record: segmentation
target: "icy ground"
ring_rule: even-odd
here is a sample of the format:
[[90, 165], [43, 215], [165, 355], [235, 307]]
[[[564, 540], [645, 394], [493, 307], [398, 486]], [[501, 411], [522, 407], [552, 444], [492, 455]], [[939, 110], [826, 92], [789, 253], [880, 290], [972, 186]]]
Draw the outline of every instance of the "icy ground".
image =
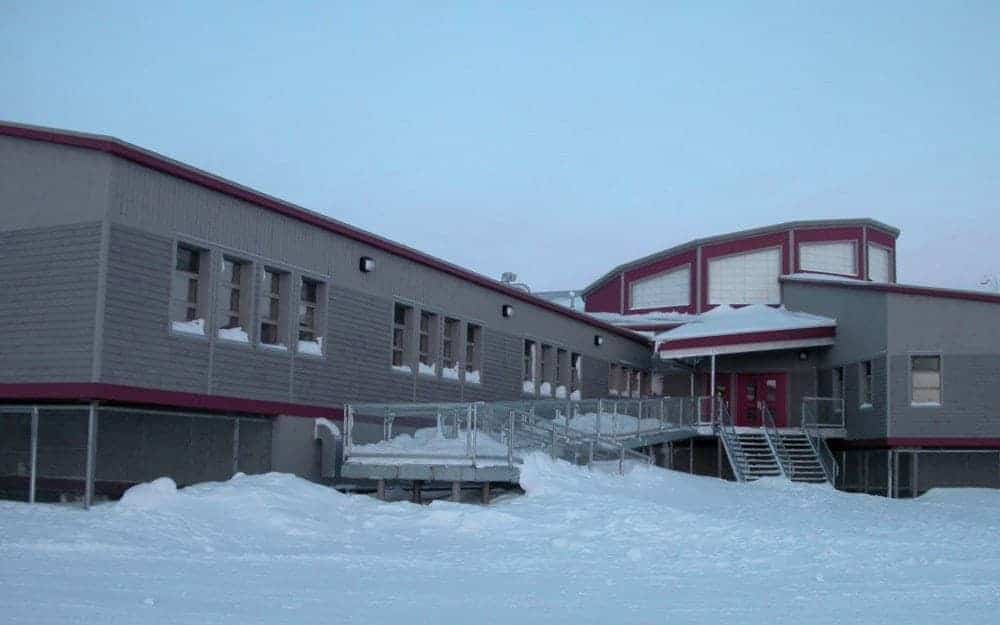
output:
[[826, 487], [769, 481], [746, 486], [639, 466], [623, 477], [572, 467], [536, 455], [529, 457], [522, 477], [527, 496], [506, 498], [488, 507], [438, 502], [423, 507], [346, 495], [285, 475], [245, 476], [175, 492], [167, 480], [140, 487], [122, 503], [101, 505], [90, 511], [55, 506], [0, 502], [0, 622], [9, 623], [175, 624], [320, 623], [546, 624], [691, 623], [763, 624], [778, 623], [997, 623], [1000, 604], [1000, 493], [974, 490], [938, 491], [913, 502], [839, 493]]

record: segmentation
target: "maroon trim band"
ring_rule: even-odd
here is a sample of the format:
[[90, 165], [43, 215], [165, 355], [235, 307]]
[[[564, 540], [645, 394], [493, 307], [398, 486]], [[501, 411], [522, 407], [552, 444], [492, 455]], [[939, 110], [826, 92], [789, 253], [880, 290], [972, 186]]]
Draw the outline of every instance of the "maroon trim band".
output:
[[689, 348], [721, 346], [781, 341], [801, 340], [815, 338], [831, 338], [836, 336], [836, 327], [828, 326], [829, 327], [810, 328], [776, 331], [753, 332], [683, 339], [662, 342], [659, 347], [659, 351], [666, 351]]
[[221, 412], [235, 412], [268, 416], [286, 415], [316, 418], [322, 417], [339, 420], [343, 417], [343, 408], [247, 399], [227, 396], [209, 395], [118, 385], [94, 383], [26, 383], [22, 384], [0, 384], [0, 399], [22, 401], [102, 401], [140, 405], [147, 405]]

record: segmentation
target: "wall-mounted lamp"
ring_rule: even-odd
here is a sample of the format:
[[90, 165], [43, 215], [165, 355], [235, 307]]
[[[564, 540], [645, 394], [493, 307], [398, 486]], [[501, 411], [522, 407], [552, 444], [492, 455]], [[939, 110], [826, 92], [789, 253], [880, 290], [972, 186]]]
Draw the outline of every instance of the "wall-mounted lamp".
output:
[[600, 335], [595, 335], [594, 338], [594, 345], [599, 347], [599, 346], [603, 345], [604, 341], [604, 337]]
[[361, 272], [368, 273], [374, 271], [376, 264], [375, 259], [367, 256], [361, 256], [359, 263], [359, 268]]
[[808, 353], [804, 351], [800, 351], [798, 355], [799, 360], [802, 361], [806, 361], [808, 358]]
[[513, 316], [514, 312], [513, 306], [505, 303], [502, 307], [502, 316], [505, 318], [509, 318]]

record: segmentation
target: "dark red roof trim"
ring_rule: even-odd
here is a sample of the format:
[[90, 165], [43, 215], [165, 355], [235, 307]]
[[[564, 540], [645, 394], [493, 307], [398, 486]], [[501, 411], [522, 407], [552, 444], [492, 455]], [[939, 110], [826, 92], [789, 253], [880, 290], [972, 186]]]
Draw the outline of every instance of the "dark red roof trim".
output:
[[26, 383], [22, 384], [0, 384], [0, 399], [11, 401], [101, 401], [130, 404], [222, 412], [252, 414], [267, 416], [285, 415], [316, 418], [343, 419], [343, 408], [246, 399], [226, 396], [206, 395], [146, 388], [96, 383]]
[[923, 438], [911, 437], [892, 437], [888, 438], [843, 440], [835, 442], [836, 448], [881, 449], [889, 447], [916, 447], [939, 448], [1000, 449], [1000, 438], [981, 438], [959, 437], [950, 438], [934, 437]]
[[828, 280], [812, 280], [807, 277], [782, 277], [781, 281], [819, 286], [832, 286], [840, 288], [867, 290], [897, 294], [961, 300], [1000, 304], [1000, 295], [983, 292], [964, 291], [944, 289], [932, 287], [924, 287], [872, 282], [844, 282]]
[[815, 338], [833, 338], [836, 334], [836, 327], [830, 326], [828, 327], [795, 329], [791, 330], [769, 331], [741, 333], [665, 341], [659, 345], [659, 351], [668, 351], [680, 349], [734, 345], [781, 341], [801, 340]]
[[0, 134], [25, 139], [83, 148], [107, 153], [247, 202], [339, 235], [344, 236], [381, 250], [454, 276], [466, 281], [618, 335], [639, 343], [650, 344], [645, 338], [536, 297], [434, 257], [281, 201], [123, 142], [113, 138], [88, 136], [60, 132], [55, 130], [4, 124], [0, 123]]

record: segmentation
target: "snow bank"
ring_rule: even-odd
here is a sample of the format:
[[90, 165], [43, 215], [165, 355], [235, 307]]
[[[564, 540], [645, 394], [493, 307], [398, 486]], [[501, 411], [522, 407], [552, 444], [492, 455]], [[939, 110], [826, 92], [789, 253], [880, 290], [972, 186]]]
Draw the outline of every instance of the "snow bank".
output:
[[131, 510], [147, 510], [159, 508], [175, 500], [178, 490], [175, 481], [168, 477], [162, 477], [150, 482], [135, 485], [127, 490], [117, 504], [119, 508]]
[[171, 325], [172, 330], [180, 333], [205, 336], [205, 323], [204, 319], [197, 319], [189, 321], [173, 321]]
[[489, 507], [440, 501], [427, 506], [348, 495], [284, 474], [250, 475], [181, 489], [167, 504], [135, 512], [124, 504], [96, 506], [86, 513], [75, 507], [0, 501], [0, 589], [5, 623], [108, 623], [245, 625], [249, 623], [488, 623], [497, 625], [643, 623], [697, 624], [729, 619], [748, 625], [831, 625], [843, 623], [993, 624], [1000, 604], [1000, 544], [996, 539], [1000, 492], [970, 489], [935, 492], [913, 501], [846, 494], [828, 488], [770, 480], [742, 485], [643, 466], [631, 467], [626, 475], [582, 468], [535, 453], [524, 460], [521, 482], [527, 496], [502, 498]]
[[[605, 413], [586, 413], [576, 415], [570, 419], [569, 424], [570, 429], [591, 434], [598, 431], [602, 434], [619, 436], [648, 431], [659, 430], [661, 425], [660, 421], [656, 419], [639, 419], [629, 415]], [[564, 426], [566, 422], [565, 416], [559, 414], [553, 421], [558, 426]]]

